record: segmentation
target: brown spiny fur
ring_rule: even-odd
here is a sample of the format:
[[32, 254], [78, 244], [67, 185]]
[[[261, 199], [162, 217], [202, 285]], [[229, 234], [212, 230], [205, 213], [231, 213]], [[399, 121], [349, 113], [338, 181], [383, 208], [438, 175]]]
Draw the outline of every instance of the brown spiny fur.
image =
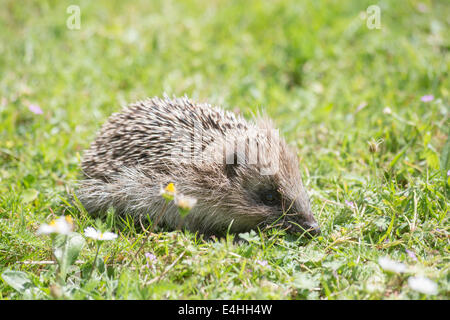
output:
[[[297, 158], [284, 141], [272, 133], [273, 125], [266, 119], [260, 118], [254, 123], [248, 122], [232, 113], [206, 104], [195, 103], [186, 98], [165, 99], [154, 98], [132, 104], [110, 117], [84, 156], [82, 167], [84, 179], [80, 181], [77, 193], [78, 197], [88, 211], [94, 214], [104, 212], [112, 206], [117, 214], [129, 214], [139, 217], [149, 216], [154, 222], [165, 202], [158, 191], [172, 181], [176, 185], [177, 192], [198, 199], [197, 203], [183, 221], [172, 201], [158, 224], [171, 229], [180, 226], [209, 235], [223, 235], [228, 229], [235, 233], [275, 224], [294, 232], [302, 232], [309, 229], [310, 233], [316, 234], [319, 229], [310, 210], [309, 199], [303, 187]], [[273, 172], [264, 171], [273, 163], [278, 163], [278, 169]], [[237, 140], [244, 141], [244, 148], [234, 147]], [[258, 151], [254, 159], [250, 154], [255, 147]], [[201, 139], [195, 140], [199, 134]]]

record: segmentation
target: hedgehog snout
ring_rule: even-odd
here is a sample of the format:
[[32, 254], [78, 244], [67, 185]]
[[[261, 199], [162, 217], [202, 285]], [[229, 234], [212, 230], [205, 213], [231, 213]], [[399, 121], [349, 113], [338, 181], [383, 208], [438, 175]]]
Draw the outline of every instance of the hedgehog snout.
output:
[[297, 221], [292, 219], [292, 220], [287, 219], [288, 231], [290, 233], [297, 233], [304, 234], [308, 236], [313, 237], [320, 235], [321, 231], [319, 225], [315, 220], [314, 218], [310, 220], [303, 220]]
[[288, 214], [286, 221], [287, 228], [289, 233], [298, 233], [305, 234], [312, 237], [317, 236], [321, 233], [319, 225], [313, 215], [311, 211], [307, 213], [296, 213]]

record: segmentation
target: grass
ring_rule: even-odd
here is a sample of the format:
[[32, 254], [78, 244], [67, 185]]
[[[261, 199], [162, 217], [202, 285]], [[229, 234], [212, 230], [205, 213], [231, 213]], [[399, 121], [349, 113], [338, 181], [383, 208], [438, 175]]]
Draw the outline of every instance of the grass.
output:
[[[28, 1], [24, 3], [5, 0], [0, 11], [0, 269], [0, 299], [373, 299], [448, 299], [450, 295], [449, 252], [449, 87], [450, 7], [446, 1], [306, 1], [133, 1]], [[304, 182], [310, 195], [312, 207], [323, 231], [320, 237], [310, 240], [293, 238], [279, 231], [241, 235], [248, 241], [240, 244], [233, 241], [236, 236], [206, 242], [193, 233], [161, 232], [151, 235], [136, 260], [133, 256], [146, 236], [130, 222], [110, 215], [103, 221], [96, 221], [72, 202], [73, 186], [80, 173], [80, 158], [107, 117], [125, 104], [150, 96], [161, 96], [164, 92], [220, 105], [248, 116], [262, 108], [272, 117], [290, 144], [297, 145]], [[59, 282], [57, 265], [44, 263], [52, 260], [51, 237], [35, 235], [38, 226], [61, 214], [73, 216], [78, 234], [89, 226], [112, 230], [120, 237], [101, 246], [93, 275], [88, 279], [97, 249], [95, 241], [78, 239], [84, 245], [78, 257], [67, 268], [67, 278]], [[436, 294], [425, 294], [412, 289], [407, 279], [421, 274], [437, 284]], [[73, 3], [81, 7], [81, 29], [72, 31], [66, 27], [67, 7]], [[362, 14], [374, 3], [381, 9], [381, 29], [369, 29]], [[379, 265], [381, 256], [407, 265], [406, 273], [388, 272]], [[30, 113], [30, 104], [41, 107], [43, 114]], [[434, 95], [433, 101], [421, 102], [423, 95]], [[5, 280], [5, 274], [14, 275], [15, 282]], [[156, 259], [146, 258], [143, 253], [152, 253]]]

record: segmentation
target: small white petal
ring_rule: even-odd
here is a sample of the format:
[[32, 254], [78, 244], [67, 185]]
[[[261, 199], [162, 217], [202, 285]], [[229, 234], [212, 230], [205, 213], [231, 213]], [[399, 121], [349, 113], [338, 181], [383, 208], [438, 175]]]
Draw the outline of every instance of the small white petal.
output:
[[176, 206], [181, 207], [179, 208], [190, 210], [196, 205], [197, 201], [197, 199], [179, 194], [176, 198], [175, 196], [175, 202]]
[[117, 238], [117, 235], [113, 233], [109, 232], [107, 232], [103, 233], [98, 231], [92, 227], [87, 227], [85, 230], [85, 236], [91, 238], [95, 240], [101, 240], [99, 241], [108, 240], [113, 240]]
[[386, 114], [391, 114], [392, 112], [392, 110], [388, 107], [386, 107], [383, 109], [383, 113]]
[[408, 280], [408, 284], [412, 290], [413, 290], [426, 294], [433, 295], [437, 294], [438, 290], [438, 287], [436, 283], [425, 277], [419, 276], [415, 276], [417, 277], [410, 277]]
[[98, 232], [92, 227], [88, 227], [86, 228], [85, 228], [84, 232], [85, 236], [93, 239], [97, 239], [98, 237]]
[[264, 260], [256, 260], [256, 264], [257, 263], [262, 266], [264, 267], [268, 265], [268, 262]]
[[394, 261], [387, 257], [380, 257], [378, 260], [379, 265], [385, 270], [397, 273], [402, 273], [406, 272], [407, 268], [405, 264]]
[[102, 234], [101, 235], [101, 239], [99, 240], [113, 240], [117, 238], [117, 234], [115, 234], [110, 232], [106, 232]]
[[38, 228], [37, 233], [38, 235], [43, 234], [50, 234], [55, 232], [55, 228], [54, 227], [47, 224], [43, 224]]
[[37, 235], [44, 234], [51, 234], [56, 233], [60, 234], [67, 235], [72, 231], [73, 225], [72, 223], [68, 221], [65, 216], [62, 216], [55, 220], [54, 220], [49, 224], [45, 224], [41, 225], [37, 231]]
[[58, 218], [55, 223], [55, 228], [57, 233], [64, 234], [66, 235], [70, 233], [72, 228], [72, 225], [68, 222], [64, 216], [63, 216], [59, 218]]

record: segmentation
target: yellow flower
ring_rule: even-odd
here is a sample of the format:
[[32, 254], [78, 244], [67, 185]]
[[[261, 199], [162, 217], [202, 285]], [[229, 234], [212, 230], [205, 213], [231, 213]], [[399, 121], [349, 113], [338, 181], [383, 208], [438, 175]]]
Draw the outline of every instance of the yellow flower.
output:
[[165, 199], [168, 201], [169, 201], [173, 200], [176, 194], [176, 189], [174, 185], [174, 183], [169, 183], [165, 188], [161, 188], [160, 191], [160, 195]]
[[170, 183], [166, 186], [165, 191], [173, 193], [175, 193], [176, 189], [175, 191], [175, 187], [173, 183]]

